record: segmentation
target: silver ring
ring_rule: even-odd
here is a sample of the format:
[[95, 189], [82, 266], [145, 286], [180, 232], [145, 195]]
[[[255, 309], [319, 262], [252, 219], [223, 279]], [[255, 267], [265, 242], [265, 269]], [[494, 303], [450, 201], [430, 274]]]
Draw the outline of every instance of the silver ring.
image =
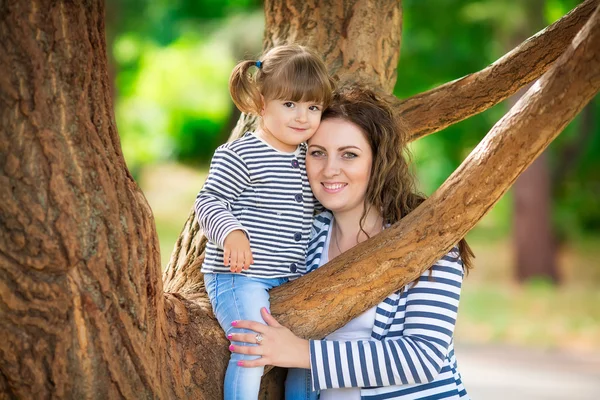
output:
[[255, 338], [256, 344], [260, 345], [263, 340], [263, 338], [262, 334], [258, 333], [259, 334], [256, 334]]

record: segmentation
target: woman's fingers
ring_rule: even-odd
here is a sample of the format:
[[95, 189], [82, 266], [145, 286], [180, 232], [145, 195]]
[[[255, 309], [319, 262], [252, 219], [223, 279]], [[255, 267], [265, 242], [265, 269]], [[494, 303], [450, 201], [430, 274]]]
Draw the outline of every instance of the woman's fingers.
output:
[[233, 327], [243, 329], [248, 329], [253, 331], [257, 333], [264, 333], [266, 325], [264, 324], [253, 321], [243, 320], [239, 320], [237, 321], [233, 321], [231, 324]]
[[237, 342], [241, 342], [248, 343], [256, 344], [256, 334], [242, 333], [232, 333], [227, 336], [229, 340]]
[[281, 327], [281, 323], [280, 325], [277, 320], [272, 316], [266, 307], [262, 307], [264, 308], [261, 308], [261, 315], [267, 324], [272, 327]]
[[260, 358], [255, 360], [250, 360], [238, 361], [238, 366], [244, 367], [246, 368], [264, 366], [268, 365], [268, 362], [266, 362], [264, 356]]
[[249, 355], [262, 356], [262, 354], [260, 346], [247, 346], [241, 345], [243, 346], [235, 345], [231, 344], [229, 347], [229, 350], [236, 353]]

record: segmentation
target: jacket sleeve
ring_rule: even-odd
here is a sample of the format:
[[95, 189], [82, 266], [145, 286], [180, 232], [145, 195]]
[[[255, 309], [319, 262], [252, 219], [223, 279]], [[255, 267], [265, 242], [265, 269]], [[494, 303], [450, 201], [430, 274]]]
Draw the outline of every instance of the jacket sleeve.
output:
[[227, 148], [219, 147], [213, 157], [208, 176], [202, 189], [197, 196], [194, 206], [195, 213], [200, 226], [207, 238], [223, 248], [225, 238], [231, 231], [239, 229], [245, 232], [248, 237], [248, 232], [231, 212], [233, 204], [241, 194], [251, 183], [249, 171], [245, 163], [238, 154]]
[[[319, 340], [310, 340], [311, 373], [313, 389], [322, 389], [348, 387], [366, 387], [402, 385], [431, 382], [440, 372], [447, 356], [449, 347], [453, 337], [463, 276], [463, 265], [456, 247], [437, 262], [420, 277], [416, 285], [410, 284], [406, 286], [406, 306], [404, 320], [394, 319], [386, 337], [382, 340], [337, 341]], [[378, 313], [382, 310], [383, 302], [378, 309]], [[395, 330], [400, 328], [403, 322], [403, 330]]]

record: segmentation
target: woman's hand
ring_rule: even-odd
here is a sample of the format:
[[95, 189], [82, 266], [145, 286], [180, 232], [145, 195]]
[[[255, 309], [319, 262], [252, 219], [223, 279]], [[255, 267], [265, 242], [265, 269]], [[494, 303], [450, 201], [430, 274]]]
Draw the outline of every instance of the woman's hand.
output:
[[287, 328], [278, 323], [264, 306], [261, 310], [262, 317], [269, 325], [265, 325], [257, 322], [242, 320], [231, 323], [236, 328], [242, 328], [251, 330], [257, 333], [235, 333], [228, 335], [228, 339], [232, 341], [250, 343], [257, 343], [257, 334], [262, 335], [262, 341], [257, 346], [231, 345], [230, 350], [237, 353], [253, 355], [259, 355], [262, 357], [255, 360], [238, 362], [238, 365], [244, 367], [253, 367], [269, 365], [288, 368], [292, 367], [310, 369], [309, 342], [296, 336]]

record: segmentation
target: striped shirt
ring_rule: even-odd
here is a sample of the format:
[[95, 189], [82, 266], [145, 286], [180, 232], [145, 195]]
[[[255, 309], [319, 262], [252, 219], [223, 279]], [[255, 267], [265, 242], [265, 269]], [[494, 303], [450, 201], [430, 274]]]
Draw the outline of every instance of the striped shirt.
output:
[[[463, 385], [454, 354], [453, 337], [463, 276], [463, 265], [456, 246], [422, 275], [416, 284], [410, 284], [389, 296], [377, 306], [375, 319], [370, 340], [339, 341], [325, 340], [310, 340], [311, 378], [314, 390], [349, 387], [361, 387], [361, 399], [469, 399]], [[318, 215], [315, 219], [307, 255], [307, 262], [310, 271], [318, 267], [329, 227], [333, 217], [329, 211]]]
[[275, 149], [249, 131], [243, 137], [221, 146], [215, 151], [206, 182], [196, 198], [194, 208], [199, 223], [209, 241], [206, 246], [204, 262], [201, 271], [205, 273], [230, 273], [229, 268], [223, 265], [223, 252], [224, 240], [232, 230], [243, 230], [249, 238], [254, 264], [241, 273], [246, 276], [269, 278], [285, 277], [294, 278], [305, 273], [306, 250], [313, 219], [313, 213], [316, 201], [309, 186], [305, 168], [306, 145], [302, 144], [292, 153], [286, 153]]

